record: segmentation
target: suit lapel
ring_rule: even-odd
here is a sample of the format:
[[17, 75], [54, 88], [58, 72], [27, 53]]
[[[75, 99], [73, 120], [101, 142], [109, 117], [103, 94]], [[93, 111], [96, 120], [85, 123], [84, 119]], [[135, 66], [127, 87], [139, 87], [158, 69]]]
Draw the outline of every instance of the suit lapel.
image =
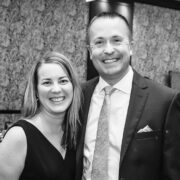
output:
[[76, 159], [77, 157], [77, 163], [78, 171], [80, 171], [79, 165], [81, 168], [82, 166], [83, 151], [85, 135], [87, 121], [89, 109], [92, 95], [94, 91], [95, 87], [99, 80], [99, 78], [96, 78], [92, 80], [87, 82], [83, 87], [83, 94], [84, 96], [82, 106], [82, 110], [80, 114], [81, 120], [81, 134], [79, 138], [80, 138], [77, 148]]
[[93, 82], [94, 83], [90, 83], [86, 84], [85, 88], [84, 89], [84, 94], [83, 92], [84, 96], [84, 101], [83, 106], [82, 108], [83, 110], [82, 119], [83, 117], [82, 121], [83, 119], [83, 124], [86, 126], [88, 115], [90, 104], [92, 95], [94, 91], [95, 87], [97, 83]]
[[126, 152], [131, 141], [134, 136], [136, 129], [137, 126], [144, 108], [148, 95], [147, 91], [147, 87], [143, 78], [139, 76], [135, 71], [134, 74], [132, 89], [129, 106], [127, 116], [124, 130], [122, 143], [121, 150], [120, 166], [120, 168], [122, 163]]

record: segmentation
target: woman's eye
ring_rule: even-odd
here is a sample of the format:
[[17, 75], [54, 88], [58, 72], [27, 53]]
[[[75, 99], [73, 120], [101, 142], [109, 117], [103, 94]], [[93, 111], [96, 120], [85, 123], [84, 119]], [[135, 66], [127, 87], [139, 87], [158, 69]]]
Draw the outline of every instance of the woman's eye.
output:
[[50, 85], [52, 83], [50, 81], [46, 81], [41, 84], [45, 85]]
[[66, 84], [70, 81], [67, 79], [62, 79], [58, 82], [60, 82], [60, 84]]
[[104, 42], [100, 41], [98, 41], [94, 44], [98, 44], [96, 45], [101, 44]]

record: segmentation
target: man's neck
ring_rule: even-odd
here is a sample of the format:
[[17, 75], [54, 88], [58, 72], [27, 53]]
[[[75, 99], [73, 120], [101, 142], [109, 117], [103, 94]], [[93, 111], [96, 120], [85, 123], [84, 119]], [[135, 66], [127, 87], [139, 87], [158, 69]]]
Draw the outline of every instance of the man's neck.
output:
[[108, 76], [103, 76], [102, 78], [102, 76], [100, 77], [110, 85], [113, 86], [123, 79], [128, 73], [130, 69], [130, 65], [125, 72], [123, 74], [119, 75], [119, 73], [117, 76], [113, 75], [115, 76], [110, 76], [106, 75]]

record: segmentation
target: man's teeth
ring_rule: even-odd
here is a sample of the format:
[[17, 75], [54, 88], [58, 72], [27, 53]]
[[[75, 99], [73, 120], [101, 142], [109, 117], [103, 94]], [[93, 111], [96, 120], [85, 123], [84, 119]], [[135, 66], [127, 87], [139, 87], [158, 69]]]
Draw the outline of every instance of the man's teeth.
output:
[[118, 60], [116, 59], [107, 59], [103, 61], [105, 62], [103, 63], [109, 63], [116, 62]]
[[65, 99], [63, 98], [65, 97], [61, 97], [57, 98], [51, 98], [51, 100], [55, 102], [59, 102]]

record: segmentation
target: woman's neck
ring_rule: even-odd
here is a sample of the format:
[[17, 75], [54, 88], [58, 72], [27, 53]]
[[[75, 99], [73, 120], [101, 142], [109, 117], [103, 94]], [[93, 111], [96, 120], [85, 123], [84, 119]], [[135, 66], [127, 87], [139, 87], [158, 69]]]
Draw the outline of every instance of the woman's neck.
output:
[[44, 111], [41, 111], [36, 115], [35, 120], [35, 124], [44, 132], [54, 134], [58, 133], [62, 133], [62, 126], [64, 119], [64, 115], [59, 116], [61, 115], [56, 116], [48, 113]]

